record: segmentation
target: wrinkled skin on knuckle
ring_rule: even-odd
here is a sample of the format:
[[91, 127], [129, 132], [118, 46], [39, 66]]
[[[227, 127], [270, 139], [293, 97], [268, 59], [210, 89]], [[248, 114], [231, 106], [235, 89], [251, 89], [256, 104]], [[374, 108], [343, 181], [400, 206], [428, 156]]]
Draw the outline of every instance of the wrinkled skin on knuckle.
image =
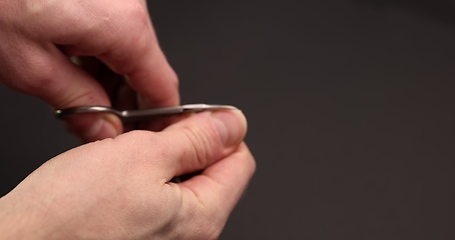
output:
[[[8, 86], [24, 93], [40, 97], [39, 94], [45, 91], [51, 86], [53, 86], [52, 73], [56, 70], [50, 60], [49, 47], [55, 47], [51, 44], [42, 40], [46, 38], [48, 29], [42, 27], [47, 25], [43, 22], [43, 18], [50, 18], [46, 15], [43, 17], [36, 15], [38, 10], [47, 11], [46, 3], [49, 1], [22, 1], [1, 1], [0, 6], [4, 7], [4, 11], [0, 10], [0, 65], [0, 79]], [[31, 4], [34, 6], [35, 10], [30, 10]]]
[[147, 9], [138, 1], [129, 1], [129, 3], [126, 8], [123, 8], [124, 12], [126, 12], [126, 17], [127, 19], [131, 18], [139, 20], [140, 21], [135, 21], [142, 24], [142, 28], [147, 28], [149, 25], [149, 15]]
[[51, 76], [48, 71], [44, 70], [40, 72], [30, 71], [26, 71], [22, 77], [22, 79], [21, 84], [18, 84], [19, 90], [25, 93], [36, 96], [41, 98], [45, 98], [47, 97], [42, 94], [44, 93], [50, 89], [55, 87]]
[[216, 134], [213, 129], [210, 129], [207, 134], [207, 129], [203, 130], [199, 128], [185, 126], [181, 129], [181, 133], [182, 137], [186, 139], [185, 143], [189, 144], [189, 149], [191, 149], [189, 153], [194, 155], [193, 158], [197, 159], [199, 166], [203, 167], [207, 167], [208, 161], [212, 160], [214, 156], [214, 152], [218, 150], [220, 145], [217, 141], [214, 141], [215, 137], [212, 137]]
[[[130, 43], [138, 44], [137, 40], [142, 36], [144, 31], [150, 31], [150, 19], [147, 10], [143, 8], [141, 4], [137, 1], [120, 1], [113, 3], [109, 3], [110, 6], [108, 11], [104, 11], [104, 23], [109, 25], [105, 27], [111, 27], [111, 29], [117, 29], [122, 31], [117, 32], [113, 32], [113, 34], [126, 38], [131, 41]], [[123, 30], [128, 30], [129, 35], [125, 35], [125, 31], [124, 33]]]
[[38, 49], [24, 45], [22, 49], [13, 59], [9, 59], [6, 65], [8, 67], [5, 72], [5, 79], [8, 86], [16, 90], [42, 98], [41, 93], [47, 92], [55, 88], [53, 77], [54, 67], [50, 62], [46, 54], [40, 54]]
[[142, 130], [135, 130], [122, 134], [118, 136], [114, 139], [119, 145], [126, 149], [134, 149], [133, 154], [128, 160], [139, 166], [139, 164], [144, 164], [143, 167], [149, 167], [153, 169], [163, 166], [169, 159], [171, 155], [171, 148], [164, 143], [160, 138], [158, 133], [150, 131]]
[[[147, 56], [152, 51], [151, 47], [155, 45], [155, 49], [159, 49], [158, 43], [150, 26], [150, 22], [147, 11], [142, 8], [140, 4], [136, 4], [126, 9], [122, 13], [122, 20], [119, 20], [116, 29], [127, 30], [121, 32], [113, 33], [114, 35], [113, 39], [122, 39], [115, 42], [109, 47], [119, 49], [129, 49], [129, 52], [117, 52], [115, 56], [111, 56], [109, 57], [124, 58], [134, 56], [134, 60], [131, 62], [137, 62], [147, 60], [143, 57], [149, 57], [153, 58], [153, 56]], [[132, 70], [136, 67], [134, 64], [115, 64], [115, 66], [111, 66], [113, 71], [118, 74], [133, 74]]]

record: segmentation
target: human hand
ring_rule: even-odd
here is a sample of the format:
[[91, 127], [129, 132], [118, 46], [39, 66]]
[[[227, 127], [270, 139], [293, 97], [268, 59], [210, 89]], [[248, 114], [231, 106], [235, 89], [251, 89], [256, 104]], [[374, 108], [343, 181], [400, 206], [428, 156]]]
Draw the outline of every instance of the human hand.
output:
[[[43, 1], [12, 0], [0, 2], [0, 81], [12, 88], [21, 92], [41, 98], [56, 108], [62, 109], [77, 106], [92, 105], [115, 106], [121, 108], [146, 108], [177, 105], [179, 103], [178, 82], [176, 75], [167, 62], [159, 46], [148, 14], [145, 0], [77, 0], [63, 1], [47, 0]], [[111, 115], [84, 114], [64, 118], [69, 129], [85, 142], [116, 136], [124, 130], [118, 118]], [[101, 60], [107, 67], [101, 65]], [[122, 77], [125, 76], [127, 85]], [[77, 62], [71, 61], [69, 57]], [[112, 74], [111, 70], [117, 74]]]
[[[0, 231], [5, 239], [214, 239], [218, 237], [231, 212], [245, 189], [255, 169], [255, 161], [242, 140], [246, 131], [246, 122], [240, 111], [201, 112], [166, 128], [163, 132], [133, 131], [121, 135], [114, 139], [107, 139], [84, 145], [64, 153], [49, 161], [35, 171], [6, 196], [0, 199]], [[180, 183], [169, 182], [174, 177], [204, 169], [202, 173]]]

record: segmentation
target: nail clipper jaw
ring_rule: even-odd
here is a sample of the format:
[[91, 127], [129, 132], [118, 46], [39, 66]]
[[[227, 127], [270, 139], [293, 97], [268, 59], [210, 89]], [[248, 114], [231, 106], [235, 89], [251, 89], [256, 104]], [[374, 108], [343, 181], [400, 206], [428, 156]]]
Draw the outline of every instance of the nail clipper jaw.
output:
[[182, 110], [182, 112], [197, 112], [211, 110], [239, 110], [236, 107], [228, 105], [217, 105], [199, 104], [186, 104], [188, 105], [183, 105], [181, 106]]
[[130, 110], [120, 111], [109, 107], [99, 106], [89, 106], [77, 107], [55, 111], [55, 115], [60, 118], [64, 116], [72, 114], [91, 113], [107, 113], [114, 114], [121, 118], [122, 121], [138, 121], [163, 116], [176, 115], [184, 113], [193, 113], [205, 111], [228, 110], [238, 110], [236, 107], [227, 105], [219, 105], [197, 104], [187, 104], [182, 106], [148, 109]]

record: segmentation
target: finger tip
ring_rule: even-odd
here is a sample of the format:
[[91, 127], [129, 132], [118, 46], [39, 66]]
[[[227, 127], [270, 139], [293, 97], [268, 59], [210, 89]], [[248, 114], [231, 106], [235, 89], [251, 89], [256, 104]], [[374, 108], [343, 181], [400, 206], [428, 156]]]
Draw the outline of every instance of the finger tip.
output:
[[100, 140], [107, 138], [113, 138], [122, 133], [123, 129], [123, 125], [118, 117], [108, 114], [99, 115], [91, 114], [87, 114], [84, 116], [72, 116], [65, 119], [69, 131], [77, 136], [81, 141], [86, 143], [89, 142]]
[[214, 124], [223, 142], [226, 146], [231, 146], [239, 144], [245, 136], [247, 131], [247, 122], [246, 118], [243, 113], [239, 110], [230, 110], [228, 111], [216, 111], [212, 112], [211, 116]]
[[110, 129], [111, 133], [115, 136], [114, 137], [122, 133], [123, 131], [123, 124], [121, 120], [116, 116], [112, 114], [105, 114], [101, 116], [102, 120], [106, 122], [112, 129]]

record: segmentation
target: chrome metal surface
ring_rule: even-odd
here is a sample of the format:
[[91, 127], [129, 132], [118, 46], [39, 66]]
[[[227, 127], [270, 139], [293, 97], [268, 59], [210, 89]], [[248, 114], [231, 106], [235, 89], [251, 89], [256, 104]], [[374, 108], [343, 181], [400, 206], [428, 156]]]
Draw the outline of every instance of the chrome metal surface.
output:
[[171, 115], [176, 115], [184, 113], [191, 113], [204, 111], [227, 110], [239, 110], [236, 107], [228, 105], [221, 105], [199, 104], [188, 104], [174, 107], [155, 108], [149, 109], [125, 110], [121, 111], [110, 107], [100, 106], [86, 106], [76, 107], [54, 111], [57, 117], [63, 117], [69, 115], [75, 114], [92, 113], [108, 113], [113, 114], [117, 116], [123, 121], [136, 121], [154, 117], [157, 117]]

